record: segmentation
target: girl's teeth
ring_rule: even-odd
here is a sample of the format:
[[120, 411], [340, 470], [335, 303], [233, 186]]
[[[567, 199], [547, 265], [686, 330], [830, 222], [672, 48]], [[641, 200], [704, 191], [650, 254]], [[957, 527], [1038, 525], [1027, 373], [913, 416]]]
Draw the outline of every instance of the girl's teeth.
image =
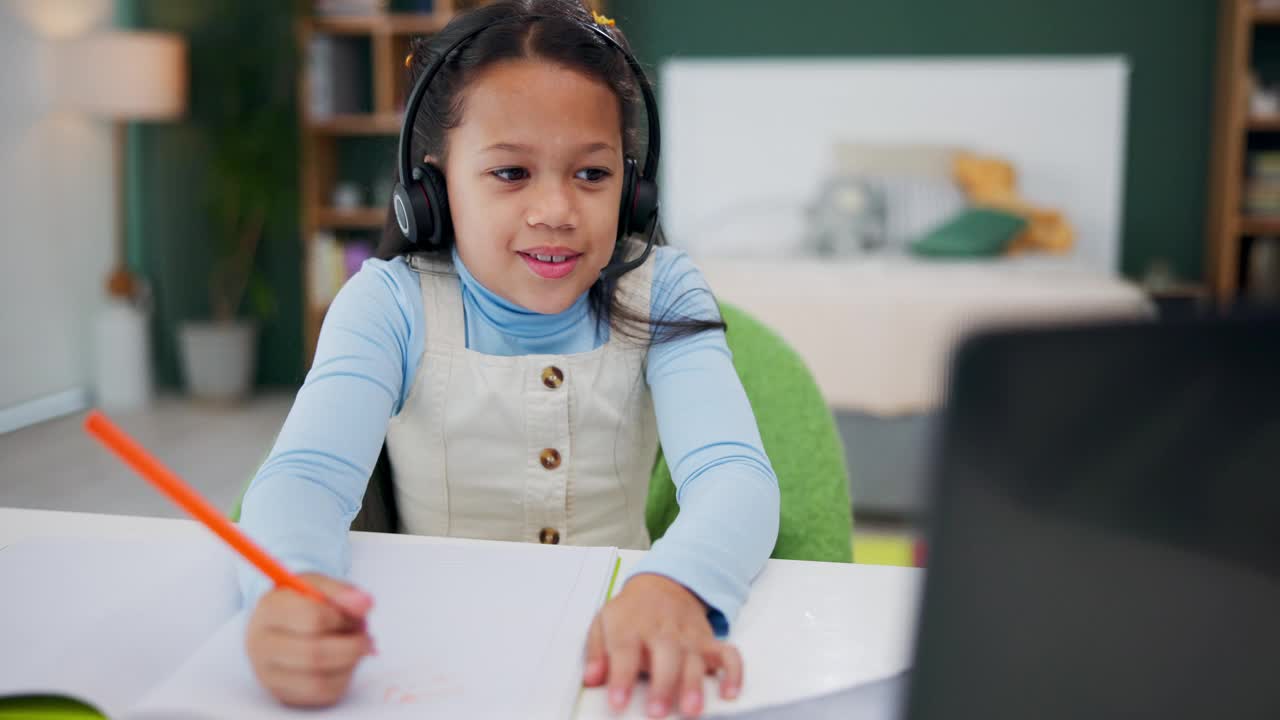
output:
[[555, 256], [535, 254], [533, 256], [539, 261], [551, 263], [560, 263], [566, 260], [567, 256]]

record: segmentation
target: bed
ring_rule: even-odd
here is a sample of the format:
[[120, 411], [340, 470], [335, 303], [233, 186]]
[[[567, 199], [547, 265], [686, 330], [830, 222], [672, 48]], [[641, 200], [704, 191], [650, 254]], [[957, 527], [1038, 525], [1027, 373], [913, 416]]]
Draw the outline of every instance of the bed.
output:
[[[979, 328], [1114, 318], [1148, 318], [1155, 312], [1143, 290], [1119, 274], [1120, 224], [1128, 68], [1122, 57], [1062, 58], [843, 60], [677, 60], [663, 66], [660, 78], [665, 149], [661, 181], [664, 227], [673, 245], [688, 249], [720, 299], [735, 304], [773, 328], [803, 355], [837, 417], [846, 444], [855, 508], [871, 513], [914, 514], [923, 509], [928, 446], [943, 394], [947, 363], [958, 339]], [[1075, 233], [1070, 251], [956, 260], [923, 259], [908, 251], [908, 241], [966, 201], [953, 187], [950, 158], [958, 150], [998, 155], [1017, 168], [1017, 188], [1030, 201], [1059, 209]], [[815, 241], [823, 204], [865, 205], [831, 178], [870, 177], [891, 197], [877, 242]]]

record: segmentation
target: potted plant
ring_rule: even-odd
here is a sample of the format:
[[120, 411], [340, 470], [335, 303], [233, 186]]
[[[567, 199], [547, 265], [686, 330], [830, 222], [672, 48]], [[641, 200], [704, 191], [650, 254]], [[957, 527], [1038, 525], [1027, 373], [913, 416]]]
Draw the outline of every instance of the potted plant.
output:
[[206, 320], [191, 320], [180, 324], [178, 342], [183, 372], [190, 393], [199, 398], [227, 401], [245, 397], [252, 387], [256, 366], [256, 331], [275, 312], [276, 300], [257, 263], [260, 246], [267, 237], [283, 233], [271, 231], [272, 217], [279, 217], [281, 209], [296, 208], [294, 168], [294, 111], [291, 103], [293, 66], [292, 45], [229, 39], [233, 52], [224, 51], [192, 70], [200, 91], [206, 94], [197, 122], [209, 145], [209, 162], [206, 180], [208, 219], [214, 246], [207, 278], [210, 317]]

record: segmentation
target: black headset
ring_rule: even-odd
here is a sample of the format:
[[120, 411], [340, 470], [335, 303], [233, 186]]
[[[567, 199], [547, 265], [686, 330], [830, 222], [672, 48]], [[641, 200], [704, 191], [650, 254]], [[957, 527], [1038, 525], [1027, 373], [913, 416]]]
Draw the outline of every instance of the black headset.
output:
[[[524, 15], [494, 21], [463, 35], [437, 56], [421, 75], [408, 96], [398, 147], [398, 180], [392, 199], [395, 218], [400, 231], [415, 248], [433, 250], [449, 247], [453, 241], [453, 231], [444, 174], [435, 164], [414, 161], [411, 155], [414, 122], [430, 82], [457, 48], [480, 33], [497, 25], [551, 18], [543, 15]], [[656, 101], [646, 75], [633, 55], [608, 33], [597, 25], [581, 22], [606, 43], [623, 55], [642, 91], [647, 117], [648, 139], [643, 174], [632, 157], [625, 157], [617, 236], [612, 260], [601, 271], [602, 278], [616, 277], [641, 265], [649, 255], [655, 242], [659, 200], [656, 182], [660, 150], [660, 132]], [[648, 232], [645, 250], [638, 258], [626, 262], [624, 238], [629, 234]]]

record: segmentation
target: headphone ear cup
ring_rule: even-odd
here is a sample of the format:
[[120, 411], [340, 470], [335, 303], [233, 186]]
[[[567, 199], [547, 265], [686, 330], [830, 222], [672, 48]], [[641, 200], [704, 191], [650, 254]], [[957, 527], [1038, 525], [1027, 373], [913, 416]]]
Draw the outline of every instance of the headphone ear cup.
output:
[[618, 240], [629, 234], [643, 233], [647, 231], [658, 209], [658, 196], [656, 184], [640, 176], [635, 160], [627, 157], [624, 161], [624, 179], [618, 225]]
[[411, 245], [417, 245], [433, 232], [433, 223], [429, 200], [425, 196], [421, 183], [413, 182], [408, 186], [397, 183], [394, 190], [392, 199], [394, 215], [399, 231]]
[[440, 246], [442, 237], [451, 237], [451, 216], [448, 209], [443, 177], [438, 168], [431, 165], [420, 165], [413, 170], [413, 179], [408, 186], [397, 184], [393, 192], [393, 211], [398, 228], [411, 245], [435, 248]]
[[453, 242], [453, 229], [446, 184], [444, 176], [438, 167], [432, 164], [425, 164], [420, 166], [414, 174], [420, 178], [420, 187], [430, 209], [431, 231], [420, 236], [420, 240], [433, 249], [446, 247]]
[[623, 184], [620, 201], [617, 230], [617, 240], [620, 241], [632, 232], [631, 227], [632, 210], [635, 199], [635, 186], [637, 177], [636, 164], [632, 158], [628, 157], [624, 159]]
[[629, 218], [630, 223], [629, 232], [634, 233], [642, 233], [647, 231], [658, 211], [659, 200], [656, 183], [643, 178], [637, 178], [633, 191], [634, 195]]

